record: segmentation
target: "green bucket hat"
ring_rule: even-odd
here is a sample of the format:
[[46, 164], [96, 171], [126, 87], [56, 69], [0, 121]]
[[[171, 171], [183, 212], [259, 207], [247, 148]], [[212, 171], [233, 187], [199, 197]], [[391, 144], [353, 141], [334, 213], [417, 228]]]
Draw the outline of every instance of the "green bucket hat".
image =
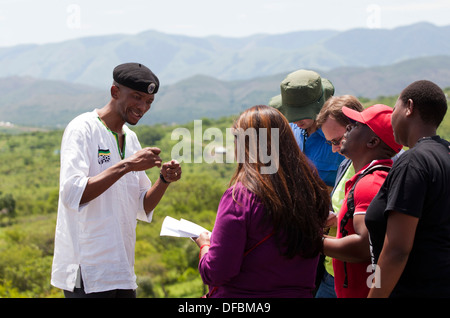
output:
[[269, 106], [276, 108], [287, 118], [290, 123], [304, 119], [315, 119], [326, 100], [334, 95], [334, 87], [330, 81], [324, 78], [321, 78], [319, 74], [313, 71], [307, 70], [299, 70], [289, 74], [280, 84], [281, 91], [281, 95], [274, 96], [269, 102]]
[[282, 105], [281, 100], [281, 96], [280, 94], [271, 98], [268, 104], [268, 106], [270, 106], [279, 110]]

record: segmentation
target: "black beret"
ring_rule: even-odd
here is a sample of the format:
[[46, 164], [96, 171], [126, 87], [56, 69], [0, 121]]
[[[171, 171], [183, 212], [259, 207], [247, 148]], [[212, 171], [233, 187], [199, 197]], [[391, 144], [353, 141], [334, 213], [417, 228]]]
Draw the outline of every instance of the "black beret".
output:
[[116, 66], [113, 71], [113, 79], [118, 83], [134, 90], [150, 94], [156, 94], [159, 88], [159, 81], [157, 77], [150, 69], [143, 65], [138, 63], [127, 63]]

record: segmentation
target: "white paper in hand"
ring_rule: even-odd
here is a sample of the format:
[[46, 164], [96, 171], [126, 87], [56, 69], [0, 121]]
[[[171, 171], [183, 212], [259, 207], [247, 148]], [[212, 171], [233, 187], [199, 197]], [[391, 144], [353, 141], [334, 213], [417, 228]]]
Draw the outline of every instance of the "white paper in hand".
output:
[[167, 215], [163, 222], [160, 234], [160, 236], [186, 237], [198, 237], [201, 233], [206, 232], [210, 232], [202, 227], [192, 222], [183, 219], [177, 220]]

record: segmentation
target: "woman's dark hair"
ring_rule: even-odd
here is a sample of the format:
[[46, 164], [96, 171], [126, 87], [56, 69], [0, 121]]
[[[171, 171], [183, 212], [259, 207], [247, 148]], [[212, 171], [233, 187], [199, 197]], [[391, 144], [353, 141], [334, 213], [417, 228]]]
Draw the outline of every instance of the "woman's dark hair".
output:
[[447, 99], [442, 89], [433, 82], [425, 80], [419, 80], [408, 85], [402, 92], [399, 97], [405, 105], [409, 99], [413, 100], [415, 106], [418, 110], [420, 116], [424, 122], [438, 127], [442, 121], [447, 111]]
[[[274, 108], [263, 105], [258, 105], [244, 111], [236, 121], [233, 128], [245, 131], [253, 128], [259, 136], [261, 129], [267, 129], [267, 142], [258, 144], [257, 154], [260, 154], [260, 146], [267, 148], [262, 150], [269, 154], [272, 148], [271, 142], [278, 142], [278, 154], [270, 154], [280, 162], [276, 173], [263, 174], [260, 169], [268, 165], [258, 156], [257, 160], [251, 160], [252, 150], [249, 142], [245, 141], [245, 160], [239, 161], [237, 168], [229, 184], [240, 182], [260, 199], [265, 208], [266, 214], [265, 218], [273, 227], [276, 239], [284, 255], [291, 258], [298, 254], [307, 258], [316, 256], [322, 245], [322, 237], [324, 225], [329, 214], [330, 198], [326, 185], [320, 178], [312, 165], [300, 150], [287, 120], [279, 111]], [[278, 139], [272, 140], [274, 127], [278, 129]], [[238, 138], [237, 142], [244, 142]]]

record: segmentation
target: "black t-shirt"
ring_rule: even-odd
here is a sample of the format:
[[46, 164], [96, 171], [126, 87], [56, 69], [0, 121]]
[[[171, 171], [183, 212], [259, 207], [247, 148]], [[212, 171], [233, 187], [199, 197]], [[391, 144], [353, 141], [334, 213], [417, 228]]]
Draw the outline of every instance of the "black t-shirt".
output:
[[412, 149], [405, 152], [395, 163], [380, 190], [371, 203], [366, 213], [365, 221], [370, 235], [373, 263], [376, 264], [383, 246], [389, 212], [393, 210], [419, 218], [412, 250], [403, 273], [397, 285], [392, 292], [391, 297], [450, 297], [450, 143], [437, 136], [420, 139]]

